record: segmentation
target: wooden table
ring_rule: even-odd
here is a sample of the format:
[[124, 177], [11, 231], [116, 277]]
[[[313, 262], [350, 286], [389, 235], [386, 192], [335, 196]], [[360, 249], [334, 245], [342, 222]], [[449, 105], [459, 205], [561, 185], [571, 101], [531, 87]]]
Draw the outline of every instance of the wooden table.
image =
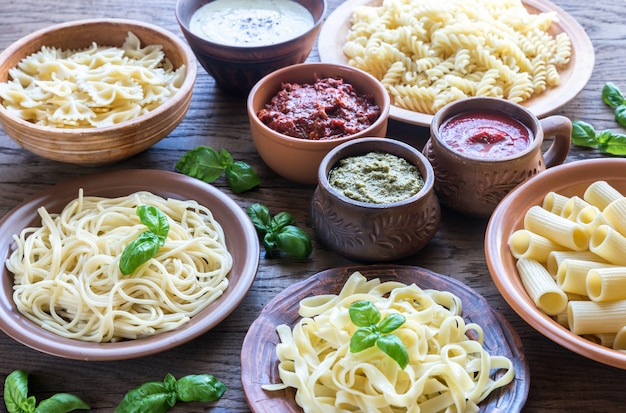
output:
[[[179, 405], [171, 412], [249, 412], [240, 381], [240, 350], [246, 331], [265, 304], [286, 287], [319, 271], [352, 263], [329, 250], [315, 240], [309, 223], [308, 206], [314, 188], [293, 183], [280, 178], [267, 168], [257, 154], [249, 133], [244, 99], [228, 96], [216, 89], [213, 80], [200, 68], [190, 110], [180, 126], [165, 139], [140, 155], [114, 166], [93, 168], [62, 164], [37, 157], [22, 149], [0, 131], [0, 217], [7, 213], [25, 198], [57, 183], [76, 177], [105, 170], [144, 168], [173, 170], [175, 162], [187, 151], [199, 145], [227, 148], [234, 157], [251, 163], [261, 177], [262, 187], [252, 193], [232, 197], [243, 207], [255, 202], [265, 203], [273, 211], [288, 210], [313, 238], [314, 251], [311, 257], [303, 260], [290, 258], [266, 259], [262, 256], [256, 282], [240, 307], [215, 329], [188, 343], [170, 351], [138, 359], [114, 362], [87, 362], [67, 360], [47, 355], [23, 346], [0, 332], [0, 381], [16, 368], [31, 372], [30, 385], [32, 393], [42, 400], [54, 392], [67, 391], [80, 396], [97, 412], [111, 412], [127, 391], [148, 380], [161, 380], [168, 372], [177, 377], [204, 372], [214, 374], [228, 386], [227, 393], [216, 403]], [[621, 412], [626, 401], [624, 390], [626, 372], [584, 358], [555, 344], [530, 327], [509, 308], [491, 281], [484, 258], [483, 243], [486, 221], [470, 219], [444, 210], [440, 229], [428, 247], [416, 255], [399, 263], [420, 266], [461, 280], [481, 293], [493, 307], [501, 311], [521, 336], [531, 372], [531, 386], [524, 412]], [[605, 82], [612, 81], [626, 90], [626, 27], [623, 23], [624, 2], [620, 0], [601, 0], [591, 4], [577, 0], [554, 0], [557, 4], [577, 19], [587, 32], [595, 47], [596, 61], [592, 79], [578, 96], [557, 113], [590, 122], [599, 130], [610, 129], [623, 133], [613, 119], [613, 112], [601, 102], [600, 91]], [[132, 18], [157, 24], [182, 36], [174, 15], [175, 0], [66, 0], [62, 2], [47, 0], [0, 0], [0, 49], [34, 30], [73, 19], [104, 17]], [[428, 134], [427, 129], [391, 121], [388, 135], [422, 148]], [[604, 156], [596, 151], [573, 147], [567, 161]], [[328, 14], [341, 2], [330, 0]], [[214, 184], [229, 193], [224, 181]], [[316, 48], [308, 59], [318, 60]]]

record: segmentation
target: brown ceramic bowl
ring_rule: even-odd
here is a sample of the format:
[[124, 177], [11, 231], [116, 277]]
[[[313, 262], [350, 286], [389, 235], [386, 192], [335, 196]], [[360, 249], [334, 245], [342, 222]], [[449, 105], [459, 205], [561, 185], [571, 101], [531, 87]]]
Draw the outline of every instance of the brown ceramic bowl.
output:
[[509, 251], [508, 242], [512, 233], [523, 227], [523, 217], [527, 210], [534, 205], [541, 205], [546, 194], [552, 191], [568, 196], [576, 195], [581, 196], [590, 183], [600, 180], [605, 180], [623, 194], [626, 194], [626, 176], [623, 172], [626, 167], [626, 160], [622, 159], [608, 158], [578, 161], [553, 167], [523, 183], [505, 197], [495, 210], [488, 223], [485, 239], [486, 260], [493, 280], [503, 297], [518, 315], [539, 332], [551, 340], [567, 349], [593, 360], [626, 370], [626, 353], [608, 348], [575, 334], [538, 309], [527, 293], [518, 275], [514, 258]]
[[[223, 226], [227, 247], [233, 254], [233, 267], [228, 276], [229, 285], [222, 295], [186, 323], [174, 330], [140, 339], [101, 343], [88, 342], [61, 337], [40, 327], [23, 316], [17, 309], [12, 297], [13, 287], [13, 277], [3, 264], [0, 273], [0, 330], [20, 343], [42, 352], [64, 358], [89, 361], [102, 361], [128, 359], [145, 356], [174, 348], [199, 336], [217, 325], [236, 309], [246, 296], [256, 276], [259, 260], [259, 244], [256, 231], [246, 213], [229, 197], [218, 189], [200, 180], [170, 171], [144, 170], [122, 170], [84, 176], [51, 187], [29, 198], [15, 208], [0, 220], [0, 230], [3, 235], [0, 241], [0, 258], [3, 263], [15, 247], [12, 238], [12, 234], [19, 234], [24, 228], [42, 225], [36, 210], [43, 205], [50, 213], [60, 212], [66, 204], [78, 196], [79, 189], [83, 188], [85, 196], [115, 197], [128, 195], [138, 191], [148, 191], [161, 196], [184, 200], [196, 200], [199, 204], [207, 206], [212, 212], [216, 221]], [[14, 350], [19, 351], [19, 345]]]
[[0, 82], [5, 82], [9, 79], [8, 72], [24, 58], [38, 51], [44, 46], [56, 47], [63, 50], [85, 48], [95, 42], [99, 45], [122, 46], [129, 30], [138, 36], [142, 45], [162, 45], [165, 55], [176, 68], [186, 65], [186, 77], [177, 93], [159, 107], [140, 117], [107, 127], [70, 129], [37, 125], [19, 118], [0, 105], [0, 124], [8, 135], [22, 147], [42, 157], [63, 162], [86, 165], [102, 165], [114, 163], [130, 157], [150, 147], [171, 133], [183, 119], [189, 107], [197, 71], [197, 63], [193, 54], [185, 42], [173, 34], [157, 26], [138, 21], [121, 19], [89, 19], [58, 24], [35, 32], [17, 41], [0, 54]]
[[183, 33], [202, 66], [215, 80], [217, 85], [221, 90], [236, 95], [245, 96], [256, 82], [267, 74], [286, 66], [304, 62], [310, 53], [314, 45], [321, 26], [326, 9], [326, 0], [295, 0], [310, 10], [315, 24], [306, 32], [294, 38], [288, 39], [282, 42], [266, 46], [242, 47], [219, 44], [200, 37], [190, 30], [190, 23], [193, 15], [198, 9], [213, 0], [178, 0], [176, 6], [176, 17]]
[[[318, 239], [334, 251], [351, 259], [364, 262], [381, 262], [397, 260], [412, 255], [424, 248], [436, 233], [441, 219], [439, 203], [434, 191], [434, 172], [429, 162], [418, 150], [407, 144], [392, 139], [380, 138], [362, 138], [346, 142], [330, 151], [321, 162], [318, 172], [318, 184], [313, 196], [311, 206], [311, 225]], [[331, 185], [328, 178], [331, 170], [342, 159], [353, 156], [364, 155], [372, 151], [392, 154], [405, 159], [417, 167], [424, 181], [423, 189], [402, 201], [384, 204], [377, 204], [357, 201], [342, 194]]]
[[[347, 141], [361, 137], [382, 137], [386, 136], [390, 103], [389, 96], [381, 83], [372, 76], [358, 69], [347, 66], [325, 63], [304, 63], [280, 69], [266, 76], [255, 85], [248, 96], [247, 107], [252, 137], [258, 152], [265, 163], [277, 174], [292, 181], [308, 184], [317, 183], [318, 168], [323, 158], [330, 150]], [[339, 78], [352, 85], [357, 93], [371, 95], [381, 111], [379, 118], [367, 128], [355, 134], [335, 139], [315, 140], [296, 138], [277, 132], [266, 125], [256, 115], [279, 91], [283, 82], [306, 84], [313, 84], [316, 78], [334, 77]]]

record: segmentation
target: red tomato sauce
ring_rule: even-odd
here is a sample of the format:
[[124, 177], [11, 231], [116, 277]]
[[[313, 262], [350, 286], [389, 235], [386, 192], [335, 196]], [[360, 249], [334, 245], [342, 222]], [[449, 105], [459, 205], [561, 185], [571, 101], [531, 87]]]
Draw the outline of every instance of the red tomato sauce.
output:
[[368, 127], [376, 121], [380, 115], [380, 108], [376, 105], [372, 96], [357, 94], [352, 85], [340, 79], [330, 78], [316, 79], [315, 84], [282, 83], [282, 88], [257, 115], [262, 122], [275, 131], [293, 137], [314, 140], [333, 139], [354, 134]]
[[497, 112], [487, 111], [472, 111], [457, 115], [443, 123], [440, 130], [440, 134], [444, 142], [454, 150], [462, 154], [482, 158], [497, 159], [513, 155], [522, 151], [528, 147], [532, 141], [533, 137], [531, 130], [520, 121]]

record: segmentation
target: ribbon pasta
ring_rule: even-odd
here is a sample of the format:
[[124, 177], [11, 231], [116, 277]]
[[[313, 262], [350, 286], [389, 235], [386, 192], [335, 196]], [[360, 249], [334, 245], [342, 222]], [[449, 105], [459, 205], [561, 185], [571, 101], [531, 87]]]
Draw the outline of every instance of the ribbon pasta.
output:
[[343, 50], [349, 64], [371, 74], [383, 83], [396, 107], [431, 114], [450, 102], [472, 96], [490, 96], [504, 98], [519, 104], [559, 84], [559, 70], [570, 62], [571, 54], [571, 41], [565, 32], [553, 36], [547, 31], [557, 18], [554, 12], [535, 14], [528, 13], [521, 0], [419, 0], [382, 0], [381, 6], [362, 6], [355, 8]]
[[[282, 383], [262, 386], [267, 390], [277, 390], [289, 387], [296, 388], [296, 402], [307, 412], [343, 412], [359, 411], [375, 413], [402, 412], [477, 412], [478, 404], [494, 390], [511, 382], [515, 376], [512, 362], [504, 356], [490, 356], [482, 346], [482, 328], [475, 324], [466, 324], [460, 315], [462, 304], [459, 298], [449, 292], [421, 289], [414, 284], [408, 285], [397, 282], [382, 282], [378, 279], [368, 280], [356, 271], [349, 278], [338, 295], [325, 295], [305, 298], [300, 303], [301, 320], [292, 329], [286, 325], [276, 327], [281, 341], [275, 350], [280, 361], [278, 368]], [[394, 332], [404, 343], [410, 358], [408, 366], [402, 371], [397, 363], [374, 346], [358, 353], [350, 353], [349, 346], [351, 337], [357, 327], [352, 324], [348, 311], [351, 304], [360, 300], [368, 300], [374, 303], [383, 317], [392, 312], [401, 312], [405, 317], [407, 322]], [[473, 331], [478, 338], [474, 341], [465, 334]], [[500, 373], [494, 380], [492, 373], [496, 370]]]
[[20, 61], [18, 66], [9, 70], [9, 81], [0, 84], [0, 97], [4, 106], [17, 117], [40, 125], [64, 128], [82, 128], [105, 127], [133, 119], [151, 111], [165, 102], [178, 91], [184, 80], [186, 72], [185, 65], [175, 68], [165, 56], [161, 45], [149, 45], [142, 47], [137, 36], [130, 31], [121, 47], [100, 46], [93, 42], [90, 47], [79, 50], [62, 50], [52, 47], [45, 47]]
[[[232, 266], [232, 256], [226, 248], [223, 231], [209, 209], [196, 202], [162, 198], [149, 192], [140, 192], [117, 198], [84, 197], [81, 189], [78, 198], [67, 204], [60, 214], [50, 214], [42, 206], [38, 211], [42, 221], [41, 226], [27, 228], [14, 237], [16, 247], [6, 261], [6, 268], [14, 274], [14, 303], [23, 315], [43, 328], [63, 337], [92, 342], [108, 342], [139, 338], [172, 330], [182, 325], [221, 295], [228, 286], [228, 274]], [[124, 247], [146, 230], [135, 213], [138, 205], [154, 205], [169, 217], [170, 228], [166, 241], [155, 257], [143, 264], [131, 275], [124, 277], [119, 269], [119, 260]]]

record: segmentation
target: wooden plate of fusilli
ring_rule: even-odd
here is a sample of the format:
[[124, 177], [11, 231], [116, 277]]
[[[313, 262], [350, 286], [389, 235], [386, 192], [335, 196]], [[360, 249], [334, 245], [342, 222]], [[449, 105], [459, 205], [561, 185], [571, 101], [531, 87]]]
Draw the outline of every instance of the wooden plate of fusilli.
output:
[[384, 84], [392, 99], [391, 119], [428, 127], [434, 114], [447, 103], [472, 96], [495, 96], [522, 104], [539, 117], [547, 116], [574, 99], [589, 81], [594, 65], [594, 51], [591, 41], [580, 24], [564, 10], [546, 0], [521, 0], [498, 4], [498, 11], [482, 1], [419, 2], [415, 0], [348, 0], [331, 13], [321, 30], [319, 38], [320, 61], [344, 64], [358, 67], [375, 76]]

